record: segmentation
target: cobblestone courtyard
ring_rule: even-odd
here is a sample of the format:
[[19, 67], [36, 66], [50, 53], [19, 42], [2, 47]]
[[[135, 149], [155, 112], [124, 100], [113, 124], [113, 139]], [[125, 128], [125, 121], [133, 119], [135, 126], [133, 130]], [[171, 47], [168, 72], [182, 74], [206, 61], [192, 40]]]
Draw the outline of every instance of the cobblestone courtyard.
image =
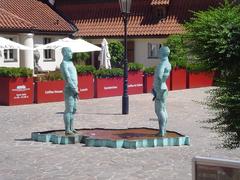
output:
[[[217, 149], [216, 147], [220, 142], [220, 138], [215, 133], [201, 126], [207, 125], [199, 121], [205, 120], [211, 116], [206, 108], [198, 102], [203, 100], [208, 96], [205, 92], [208, 88], [197, 89], [174, 91], [169, 92], [168, 103], [168, 111], [169, 115], [168, 126], [168, 130], [176, 131], [190, 137], [191, 146], [173, 147], [166, 147], [131, 149], [122, 149], [87, 147], [81, 144], [69, 145], [56, 145], [49, 143], [44, 143], [31, 141], [30, 137], [32, 132], [59, 129], [63, 129], [63, 118], [64, 104], [63, 102], [15, 106], [0, 106], [0, 119], [1, 123], [0, 140], [0, 180], [54, 179], [75, 180], [106, 180], [110, 179], [114, 180], [118, 179], [133, 180], [145, 179], [178, 180], [191, 180], [191, 161], [194, 156], [202, 156], [240, 160], [240, 156], [239, 149], [233, 150]], [[78, 103], [78, 111], [75, 117], [75, 128], [124, 128], [141, 127], [158, 128], [158, 123], [154, 111], [154, 105], [151, 94], [142, 94], [129, 96], [130, 102], [129, 115], [121, 115], [121, 97], [101, 98], [97, 99], [81, 100]]]

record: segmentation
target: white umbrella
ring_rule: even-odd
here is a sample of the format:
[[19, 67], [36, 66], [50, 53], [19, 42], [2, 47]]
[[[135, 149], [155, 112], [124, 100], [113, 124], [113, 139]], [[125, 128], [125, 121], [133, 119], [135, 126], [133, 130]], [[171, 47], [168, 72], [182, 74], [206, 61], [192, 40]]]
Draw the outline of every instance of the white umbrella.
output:
[[65, 39], [60, 39], [56, 41], [43, 45], [39, 46], [33, 49], [55, 49], [65, 47], [69, 47], [74, 53], [77, 52], [83, 52], [100, 51], [101, 49], [101, 48], [82, 39], [78, 39], [64, 38]]
[[102, 48], [102, 49], [98, 57], [98, 59], [100, 62], [100, 68], [107, 69], [111, 69], [111, 64], [110, 60], [111, 58], [108, 47], [108, 43], [105, 38], [104, 38], [101, 44]]
[[21, 44], [15, 42], [5, 38], [1, 37], [0, 38], [0, 49], [13, 49], [28, 50], [32, 50], [32, 48]]

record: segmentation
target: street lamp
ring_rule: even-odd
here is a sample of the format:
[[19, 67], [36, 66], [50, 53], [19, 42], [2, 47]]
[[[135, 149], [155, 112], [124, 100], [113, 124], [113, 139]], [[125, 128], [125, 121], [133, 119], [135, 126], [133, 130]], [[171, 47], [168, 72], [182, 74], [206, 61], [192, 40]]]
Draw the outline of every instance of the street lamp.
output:
[[129, 110], [129, 106], [128, 89], [128, 67], [127, 50], [127, 29], [128, 17], [130, 13], [131, 3], [133, 1], [129, 0], [119, 0], [120, 9], [122, 14], [124, 25], [124, 48], [125, 46], [124, 55], [124, 77], [123, 88], [122, 105], [122, 114], [128, 114]]

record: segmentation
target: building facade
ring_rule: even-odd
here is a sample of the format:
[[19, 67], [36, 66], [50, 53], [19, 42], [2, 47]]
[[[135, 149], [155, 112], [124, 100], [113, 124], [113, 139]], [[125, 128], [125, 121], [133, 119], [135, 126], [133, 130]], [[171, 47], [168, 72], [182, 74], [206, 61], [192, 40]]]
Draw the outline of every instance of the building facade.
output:
[[[14, 41], [27, 46], [33, 48], [39, 45], [48, 43], [59, 39], [65, 37], [71, 36], [78, 29], [66, 17], [55, 9], [54, 6], [47, 1], [29, 0], [23, 0], [19, 1], [11, 0], [0, 0], [0, 36]], [[13, 49], [0, 49], [0, 66], [13, 67], [28, 67], [34, 70], [34, 51], [25, 51]], [[50, 50], [39, 50], [40, 58], [37, 62], [43, 70], [55, 70], [60, 63], [61, 59], [57, 52]]]
[[[183, 33], [184, 29], [183, 25], [185, 21], [192, 17], [192, 11], [205, 10], [211, 6], [215, 6], [219, 4], [220, 0], [206, 0], [202, 1], [190, 0], [133, 0], [132, 2], [131, 11], [128, 22], [128, 60], [144, 64], [146, 66], [151, 66], [159, 63], [159, 44], [163, 43], [169, 35]], [[71, 19], [73, 23], [77, 26], [78, 30], [74, 35], [76, 37], [81, 37], [87, 39], [93, 43], [100, 44], [103, 38], [106, 38], [110, 42], [117, 39], [123, 41], [124, 33], [124, 26], [119, 4], [117, 0], [57, 0], [54, 5], [55, 7], [59, 9], [67, 16]], [[97, 60], [95, 57], [95, 64], [97, 64]]]

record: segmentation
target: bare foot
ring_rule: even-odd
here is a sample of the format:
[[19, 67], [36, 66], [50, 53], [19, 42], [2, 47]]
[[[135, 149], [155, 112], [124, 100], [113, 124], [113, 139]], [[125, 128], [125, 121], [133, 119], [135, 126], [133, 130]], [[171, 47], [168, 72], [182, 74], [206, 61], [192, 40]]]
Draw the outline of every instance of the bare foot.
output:
[[155, 135], [155, 136], [162, 137], [166, 134], [159, 132], [156, 134]]
[[67, 136], [74, 135], [74, 132], [70, 131], [66, 131], [68, 132], [65, 132], [66, 137]]

